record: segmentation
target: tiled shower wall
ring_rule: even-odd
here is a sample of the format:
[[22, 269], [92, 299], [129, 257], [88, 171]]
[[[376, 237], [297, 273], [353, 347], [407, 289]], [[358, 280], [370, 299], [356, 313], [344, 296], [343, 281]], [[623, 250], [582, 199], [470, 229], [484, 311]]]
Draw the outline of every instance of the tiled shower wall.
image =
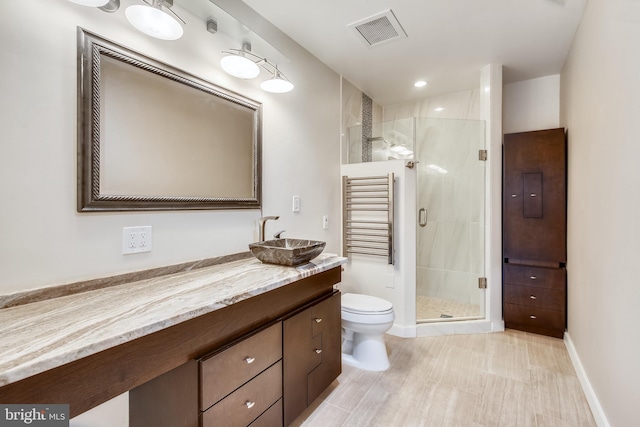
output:
[[[347, 80], [343, 78], [342, 83], [342, 164], [351, 163], [359, 163], [367, 159], [371, 160], [371, 145], [362, 143], [367, 137], [371, 137], [371, 129], [373, 125], [382, 121], [382, 107], [352, 84]], [[347, 134], [351, 131], [351, 135]]]

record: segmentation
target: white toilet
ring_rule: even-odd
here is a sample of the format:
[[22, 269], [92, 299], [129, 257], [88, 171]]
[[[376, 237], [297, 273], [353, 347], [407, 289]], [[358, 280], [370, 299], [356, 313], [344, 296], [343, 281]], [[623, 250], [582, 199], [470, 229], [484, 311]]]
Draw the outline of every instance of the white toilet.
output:
[[392, 304], [381, 298], [360, 294], [346, 293], [341, 295], [342, 341], [342, 360], [344, 364], [371, 371], [386, 371], [390, 365], [384, 341], [384, 334], [392, 327], [395, 317]]

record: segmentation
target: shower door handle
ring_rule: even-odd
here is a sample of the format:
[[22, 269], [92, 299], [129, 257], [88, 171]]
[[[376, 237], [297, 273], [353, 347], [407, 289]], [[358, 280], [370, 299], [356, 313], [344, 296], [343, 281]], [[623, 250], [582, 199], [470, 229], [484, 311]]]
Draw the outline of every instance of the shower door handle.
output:
[[425, 208], [421, 208], [419, 211], [418, 216], [418, 224], [420, 227], [424, 227], [427, 225], [428, 215], [427, 211]]

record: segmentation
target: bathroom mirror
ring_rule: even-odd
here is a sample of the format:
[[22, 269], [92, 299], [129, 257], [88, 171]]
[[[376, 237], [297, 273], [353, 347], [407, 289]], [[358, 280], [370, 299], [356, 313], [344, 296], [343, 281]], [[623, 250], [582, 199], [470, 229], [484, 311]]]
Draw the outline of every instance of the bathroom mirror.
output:
[[177, 69], [106, 40], [79, 28], [78, 33], [78, 211], [176, 210], [189, 209], [235, 209], [260, 207], [261, 104]]

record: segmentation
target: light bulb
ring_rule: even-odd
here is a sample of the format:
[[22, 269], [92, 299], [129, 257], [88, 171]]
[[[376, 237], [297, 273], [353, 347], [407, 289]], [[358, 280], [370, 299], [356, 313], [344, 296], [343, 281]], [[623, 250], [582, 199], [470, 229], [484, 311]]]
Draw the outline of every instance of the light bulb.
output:
[[292, 83], [279, 77], [274, 77], [261, 83], [260, 86], [265, 91], [273, 93], [285, 93], [290, 91], [295, 87]]
[[152, 37], [164, 40], [175, 40], [180, 38], [183, 34], [183, 28], [177, 20], [167, 13], [158, 8], [145, 5], [132, 5], [126, 9], [125, 14], [130, 23], [138, 30]]
[[252, 61], [244, 56], [238, 55], [229, 55], [223, 57], [220, 62], [220, 64], [224, 71], [233, 76], [244, 79], [252, 79], [257, 77], [260, 72], [260, 68]]

